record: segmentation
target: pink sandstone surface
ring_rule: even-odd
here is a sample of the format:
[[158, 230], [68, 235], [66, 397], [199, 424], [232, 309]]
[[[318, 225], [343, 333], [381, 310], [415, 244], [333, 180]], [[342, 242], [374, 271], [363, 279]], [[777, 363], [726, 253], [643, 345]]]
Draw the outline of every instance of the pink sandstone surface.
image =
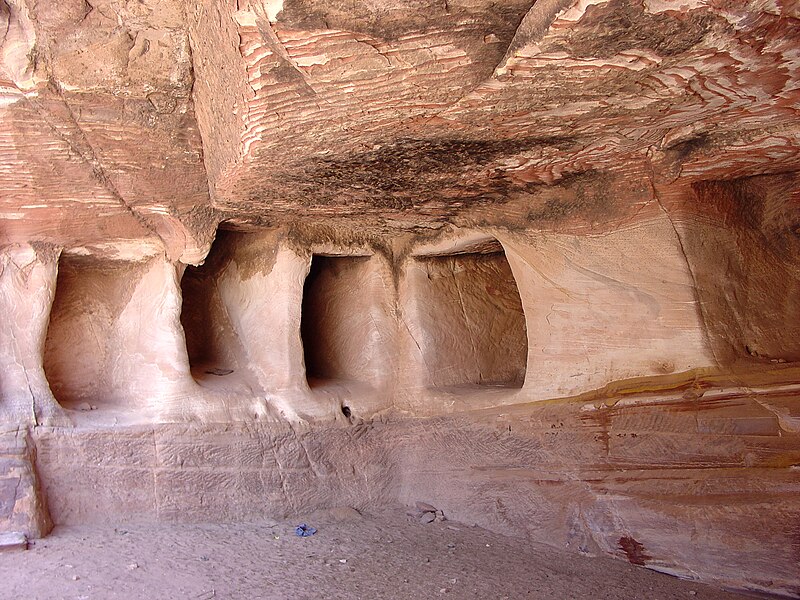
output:
[[649, 568], [731, 588], [798, 597], [800, 589], [800, 7], [795, 0], [368, 0], [0, 0], [0, 530], [38, 538], [57, 525], [235, 521], [344, 506], [365, 510], [426, 499], [456, 519], [589, 555], [611, 555]]

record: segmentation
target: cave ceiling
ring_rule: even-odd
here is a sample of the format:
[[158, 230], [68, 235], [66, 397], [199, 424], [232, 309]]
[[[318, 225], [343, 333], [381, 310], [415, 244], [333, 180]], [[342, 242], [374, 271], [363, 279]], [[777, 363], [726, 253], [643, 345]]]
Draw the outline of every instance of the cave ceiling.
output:
[[[668, 211], [683, 192], [711, 182], [795, 172], [800, 168], [800, 4], [789, 0], [516, 0], [500, 3], [478, 0], [357, 0], [350, 2], [311, 0], [63, 0], [5, 0], [0, 3], [0, 148], [2, 155], [0, 234], [5, 242], [38, 241], [100, 253], [128, 242], [164, 247], [169, 257], [193, 264], [203, 259], [219, 223], [228, 228], [268, 227], [294, 223], [382, 232], [427, 232], [451, 225], [602, 231], [618, 227], [655, 202]], [[786, 205], [800, 206], [796, 187], [787, 186]]]

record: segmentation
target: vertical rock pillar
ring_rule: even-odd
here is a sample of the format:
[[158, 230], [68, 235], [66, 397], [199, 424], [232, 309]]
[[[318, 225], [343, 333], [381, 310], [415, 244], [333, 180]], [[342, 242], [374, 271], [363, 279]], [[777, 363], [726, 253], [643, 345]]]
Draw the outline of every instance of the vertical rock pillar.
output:
[[36, 471], [35, 447], [27, 429], [22, 428], [0, 433], [0, 533], [14, 533], [23, 535], [27, 538], [39, 538], [45, 536], [52, 528], [52, 524]]
[[251, 369], [277, 411], [289, 420], [299, 420], [301, 414], [313, 414], [314, 406], [308, 397], [308, 388], [303, 371], [303, 351], [300, 330], [303, 285], [310, 266], [310, 257], [299, 254], [279, 241], [266, 238], [265, 242], [274, 244], [275, 250], [269, 260], [250, 259], [237, 252], [218, 282], [221, 298], [236, 334], [244, 346]]
[[53, 249], [38, 248], [28, 245], [15, 245], [0, 251], [0, 314], [3, 318], [0, 322], [0, 423], [19, 425], [47, 424], [60, 417], [62, 412], [52, 394], [44, 373], [43, 362], [44, 346], [55, 289], [58, 266], [58, 252]]
[[30, 538], [45, 536], [52, 526], [36, 475], [35, 449], [27, 428], [40, 423], [52, 423], [60, 417], [61, 411], [50, 390], [43, 370], [43, 352], [56, 281], [58, 252], [50, 248], [39, 248], [28, 245], [15, 245], [0, 251], [0, 312], [3, 316], [0, 326], [0, 533], [18, 533]]
[[159, 418], [169, 420], [170, 416], [191, 412], [191, 399], [198, 389], [191, 377], [183, 330], [180, 322], [181, 298], [179, 275], [181, 267], [158, 255], [148, 262], [128, 301], [113, 326], [110, 338], [117, 350], [109, 368], [108, 380], [112, 395], [117, 390], [122, 404], [144, 410], [148, 407], [156, 412]]

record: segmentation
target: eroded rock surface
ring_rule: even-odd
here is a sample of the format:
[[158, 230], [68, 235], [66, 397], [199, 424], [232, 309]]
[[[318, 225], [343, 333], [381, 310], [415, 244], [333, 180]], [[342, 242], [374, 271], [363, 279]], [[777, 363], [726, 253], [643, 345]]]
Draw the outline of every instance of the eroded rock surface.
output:
[[0, 483], [20, 482], [0, 521], [0, 529], [37, 537], [48, 530], [47, 498], [56, 524], [96, 520], [98, 505], [110, 520], [235, 519], [345, 505], [364, 507], [426, 499], [455, 516], [588, 553], [610, 553], [640, 565], [736, 587], [797, 596], [800, 462], [800, 9], [794, 0], [595, 0], [322, 2], [314, 0], [0, 1], [0, 421], [10, 440], [0, 459]]

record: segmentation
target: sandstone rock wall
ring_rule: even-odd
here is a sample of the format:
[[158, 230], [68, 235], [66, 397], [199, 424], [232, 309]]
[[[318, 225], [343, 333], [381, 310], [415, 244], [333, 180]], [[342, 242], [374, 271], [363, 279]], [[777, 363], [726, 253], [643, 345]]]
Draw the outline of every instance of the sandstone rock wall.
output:
[[298, 2], [294, 0], [0, 1], [0, 423], [5, 435], [0, 460], [0, 529], [42, 536], [49, 527], [47, 504], [56, 524], [110, 520], [241, 519], [346, 504], [361, 508], [420, 499], [436, 503], [452, 516], [591, 553], [607, 552], [649, 567], [759, 591], [798, 595], [798, 522], [800, 304], [800, 11], [793, 0], [538, 0], [534, 2]]
[[319, 507], [348, 505], [364, 511], [395, 502], [431, 502], [453, 519], [486, 527], [568, 549], [584, 555], [607, 553], [656, 570], [733, 587], [796, 596], [798, 487], [797, 464], [800, 459], [800, 417], [796, 405], [797, 386], [781, 390], [761, 388], [755, 380], [747, 390], [700, 380], [685, 392], [627, 393], [613, 405], [599, 400], [573, 400], [517, 405], [425, 419], [378, 419], [320, 427], [262, 423], [167, 425], [119, 428], [112, 438], [106, 429], [37, 429], [38, 462], [54, 519], [58, 523], [184, 521], [247, 521], [270, 515], [302, 515]]

